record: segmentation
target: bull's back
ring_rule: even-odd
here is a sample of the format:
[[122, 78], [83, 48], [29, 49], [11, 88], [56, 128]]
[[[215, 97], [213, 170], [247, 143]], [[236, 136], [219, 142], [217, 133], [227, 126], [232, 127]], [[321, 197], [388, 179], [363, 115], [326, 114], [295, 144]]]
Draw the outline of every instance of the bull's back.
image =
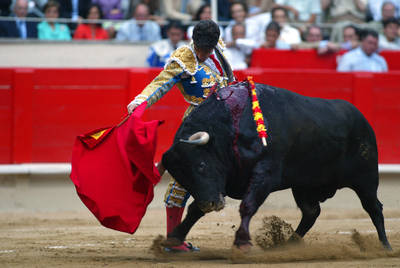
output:
[[289, 142], [295, 139], [300, 139], [304, 142], [311, 141], [313, 143], [325, 141], [329, 138], [340, 140], [348, 136], [355, 121], [359, 119], [360, 114], [356, 115], [357, 109], [351, 104], [343, 100], [330, 100], [305, 96], [283, 89], [267, 86], [262, 88], [261, 92], [260, 104], [266, 119], [269, 131], [275, 138], [281, 137], [286, 138], [281, 142]]
[[349, 102], [342, 100], [330, 100], [303, 96], [287, 90], [266, 86], [260, 86], [260, 104], [265, 115], [269, 134], [271, 138], [270, 146], [275, 146], [274, 151], [281, 155], [276, 157], [283, 159], [283, 166], [284, 176], [292, 182], [304, 183], [305, 179], [312, 183], [329, 183], [352, 176], [353, 171], [358, 168], [362, 170], [377, 168], [377, 154], [375, 136], [369, 124], [362, 114]]

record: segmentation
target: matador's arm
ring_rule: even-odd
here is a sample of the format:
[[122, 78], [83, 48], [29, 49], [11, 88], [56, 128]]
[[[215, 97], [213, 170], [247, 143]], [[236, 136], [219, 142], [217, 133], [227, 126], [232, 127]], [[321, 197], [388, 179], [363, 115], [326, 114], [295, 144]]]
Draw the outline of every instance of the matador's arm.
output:
[[136, 104], [136, 106], [140, 105], [142, 102], [147, 101], [147, 108], [148, 108], [155, 103], [160, 99], [177, 83], [181, 81], [181, 76], [184, 72], [178, 63], [172, 62], [167, 65], [151, 83], [147, 85], [143, 91], [138, 95], [135, 98], [132, 103]]

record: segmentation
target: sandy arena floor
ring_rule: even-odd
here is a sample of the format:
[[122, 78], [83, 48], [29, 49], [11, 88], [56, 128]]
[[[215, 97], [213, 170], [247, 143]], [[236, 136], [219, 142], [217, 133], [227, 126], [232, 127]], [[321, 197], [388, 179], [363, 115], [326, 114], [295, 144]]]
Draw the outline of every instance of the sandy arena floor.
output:
[[[384, 206], [385, 223], [388, 236], [394, 250], [390, 252], [383, 251], [378, 241], [375, 229], [367, 214], [362, 210], [359, 200], [353, 192], [345, 189], [338, 192], [333, 198], [322, 204], [322, 213], [314, 226], [306, 236], [302, 245], [294, 247], [286, 247], [265, 251], [258, 247], [253, 239], [254, 247], [250, 253], [244, 255], [231, 249], [234, 234], [240, 222], [238, 211], [238, 201], [229, 199], [226, 208], [220, 212], [207, 214], [192, 230], [188, 237], [189, 241], [202, 249], [197, 253], [173, 255], [160, 253], [156, 254], [150, 250], [154, 240], [165, 233], [165, 214], [162, 203], [162, 198], [166, 185], [165, 180], [156, 187], [155, 198], [136, 233], [131, 235], [103, 228], [82, 204], [75, 193], [73, 186], [66, 178], [55, 178], [48, 176], [26, 178], [6, 177], [0, 178], [0, 267], [198, 267], [266, 267], [400, 267], [400, 180], [399, 176], [387, 176], [380, 182], [379, 197]], [[262, 219], [267, 216], [276, 215], [296, 228], [300, 218], [300, 212], [296, 207], [289, 190], [271, 194], [251, 222], [251, 233], [255, 234], [262, 224]], [[352, 238], [354, 228], [360, 233], [360, 237]]]

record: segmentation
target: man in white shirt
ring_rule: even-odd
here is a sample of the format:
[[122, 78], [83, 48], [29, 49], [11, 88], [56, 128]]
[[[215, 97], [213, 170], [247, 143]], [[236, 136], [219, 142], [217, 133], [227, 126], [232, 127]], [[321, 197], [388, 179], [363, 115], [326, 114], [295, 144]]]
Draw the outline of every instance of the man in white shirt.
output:
[[226, 44], [227, 47], [224, 53], [233, 70], [237, 70], [246, 69], [248, 65], [252, 51], [257, 45], [255, 41], [250, 39], [246, 39], [246, 28], [245, 24], [238, 23], [238, 24], [233, 25], [232, 29], [232, 33], [233, 41]]
[[265, 33], [265, 38], [264, 42], [260, 45], [261, 48], [272, 49], [281, 49], [285, 50], [292, 49], [290, 45], [280, 40], [278, 40], [281, 32], [281, 28], [279, 24], [275, 21], [271, 21], [266, 28]]
[[233, 41], [232, 34], [232, 27], [236, 24], [244, 24], [246, 28], [246, 39], [251, 39], [257, 42], [263, 37], [261, 35], [263, 30], [259, 28], [265, 27], [268, 22], [269, 22], [270, 18], [268, 13], [264, 13], [253, 17], [248, 17], [248, 8], [246, 3], [241, 1], [235, 1], [231, 4], [230, 11], [231, 17], [233, 18], [225, 29], [223, 37], [225, 42], [229, 43]]
[[384, 33], [379, 35], [379, 48], [382, 50], [400, 50], [400, 37], [398, 36], [399, 26], [400, 22], [396, 19], [395, 18], [391, 18], [382, 22], [384, 27], [383, 32]]
[[121, 41], [129, 41], [133, 42], [142, 41], [149, 41], [153, 42], [156, 41], [161, 40], [161, 33], [160, 26], [155, 22], [149, 20], [149, 8], [146, 4], [142, 3], [137, 5], [134, 11], [132, 19], [122, 24], [120, 28], [117, 33], [116, 40]]
[[374, 21], [380, 21], [386, 16], [382, 13], [388, 12], [392, 12], [392, 9], [388, 8], [387, 12], [383, 6], [387, 3], [392, 3], [394, 6], [394, 16], [399, 19], [400, 13], [400, 0], [368, 0], [368, 9]]
[[300, 32], [299, 30], [295, 28], [290, 26], [287, 22], [288, 22], [288, 12], [285, 8], [281, 7], [276, 7], [272, 9], [271, 14], [272, 20], [278, 22], [281, 27], [281, 32], [278, 40], [282, 41], [290, 45], [295, 44], [297, 44], [301, 42], [301, 37]]
[[376, 31], [369, 29], [365, 29], [361, 34], [361, 43], [359, 47], [350, 51], [343, 55], [338, 64], [337, 70], [341, 72], [354, 71], [380, 72], [384, 72], [388, 71], [387, 63], [384, 58], [376, 53], [378, 46], [378, 34]]

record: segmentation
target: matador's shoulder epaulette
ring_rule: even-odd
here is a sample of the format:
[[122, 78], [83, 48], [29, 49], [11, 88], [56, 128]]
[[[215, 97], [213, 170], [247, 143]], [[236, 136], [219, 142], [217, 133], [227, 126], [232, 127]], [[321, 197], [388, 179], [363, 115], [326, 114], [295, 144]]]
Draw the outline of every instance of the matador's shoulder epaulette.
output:
[[166, 64], [164, 68], [173, 62], [174, 62], [178, 63], [181, 68], [187, 73], [191, 75], [193, 75], [197, 72], [198, 68], [198, 61], [194, 51], [192, 47], [191, 46], [185, 45], [175, 50], [171, 55]]
[[217, 44], [217, 48], [218, 48], [222, 51], [224, 51], [226, 49], [226, 45], [222, 39], [220, 38]]

